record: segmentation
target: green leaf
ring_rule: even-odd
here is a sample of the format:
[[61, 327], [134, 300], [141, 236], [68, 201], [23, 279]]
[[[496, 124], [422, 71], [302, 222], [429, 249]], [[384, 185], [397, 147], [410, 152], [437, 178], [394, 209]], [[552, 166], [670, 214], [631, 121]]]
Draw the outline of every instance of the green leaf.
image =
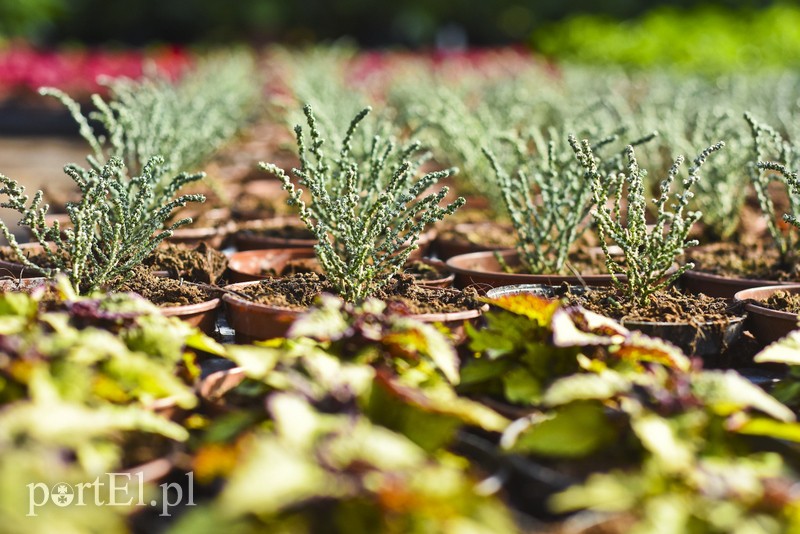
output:
[[787, 422], [761, 417], [756, 417], [752, 418], [748, 418], [743, 422], [738, 422], [732, 425], [726, 425], [727, 428], [741, 434], [767, 436], [777, 439], [791, 441], [800, 443], [800, 425], [796, 422]]
[[226, 357], [245, 369], [246, 374], [251, 378], [258, 379], [263, 379], [274, 369], [280, 360], [282, 355], [281, 351], [273, 348], [252, 346], [253, 345], [230, 345], [225, 347], [225, 353]]
[[775, 342], [767, 346], [754, 357], [755, 363], [780, 363], [790, 365], [800, 365], [800, 330], [794, 330], [786, 336]]
[[734, 371], [704, 371], [693, 376], [692, 387], [695, 394], [702, 398], [707, 405], [720, 415], [726, 416], [741, 410], [751, 408], [756, 409], [781, 421], [790, 422], [795, 420], [795, 415], [791, 410], [745, 378]]
[[539, 380], [530, 373], [527, 368], [521, 367], [517, 367], [504, 374], [502, 378], [505, 398], [510, 402], [526, 405], [532, 405], [537, 403], [541, 400], [542, 386]]
[[692, 468], [695, 459], [694, 452], [687, 443], [680, 440], [667, 420], [654, 414], [647, 414], [633, 418], [631, 422], [632, 428], [643, 445], [667, 472], [686, 472]]
[[503, 434], [501, 445], [504, 449], [515, 452], [567, 458], [577, 458], [586, 456], [606, 445], [613, 442], [617, 435], [604, 414], [602, 405], [594, 402], [581, 401], [566, 405], [544, 415], [534, 416], [516, 421]]
[[601, 374], [576, 374], [558, 380], [549, 387], [542, 398], [543, 404], [550, 406], [557, 406], [580, 400], [605, 400], [630, 390], [633, 383], [614, 371], [605, 371]]
[[432, 325], [405, 318], [399, 317], [393, 321], [392, 332], [384, 338], [384, 344], [396, 343], [411, 348], [428, 356], [451, 384], [458, 384], [460, 379], [459, 373], [460, 361], [454, 345], [439, 331]]

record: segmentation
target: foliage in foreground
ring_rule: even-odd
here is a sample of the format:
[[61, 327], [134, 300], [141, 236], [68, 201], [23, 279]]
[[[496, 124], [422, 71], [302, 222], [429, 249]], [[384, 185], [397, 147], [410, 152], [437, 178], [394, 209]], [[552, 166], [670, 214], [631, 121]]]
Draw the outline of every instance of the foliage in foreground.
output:
[[[340, 296], [349, 302], [361, 302], [384, 286], [393, 275], [400, 271], [417, 245], [420, 235], [426, 227], [451, 214], [464, 203], [463, 197], [445, 206], [439, 206], [449, 191], [446, 187], [435, 193], [424, 193], [441, 179], [451, 174], [452, 170], [432, 172], [416, 177], [418, 170], [428, 157], [416, 142], [400, 148], [393, 139], [373, 138], [368, 155], [364, 160], [351, 155], [351, 144], [354, 134], [371, 109], [367, 107], [353, 119], [341, 143], [341, 151], [335, 158], [322, 150], [325, 141], [321, 136], [311, 107], [306, 105], [304, 109], [309, 130], [307, 142], [302, 126], [298, 125], [295, 130], [301, 167], [292, 171], [296, 177], [297, 187], [285, 171], [273, 164], [260, 163], [262, 168], [280, 178], [289, 194], [289, 204], [298, 207], [300, 217], [317, 238], [316, 254], [325, 275]], [[307, 205], [300, 187], [307, 188], [312, 200]]]

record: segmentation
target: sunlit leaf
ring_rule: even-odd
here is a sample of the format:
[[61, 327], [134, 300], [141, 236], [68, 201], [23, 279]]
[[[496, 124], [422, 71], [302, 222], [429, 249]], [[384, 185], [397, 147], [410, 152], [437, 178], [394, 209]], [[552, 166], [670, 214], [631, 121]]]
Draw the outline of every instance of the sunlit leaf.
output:
[[721, 415], [727, 416], [737, 411], [751, 408], [756, 409], [781, 421], [790, 422], [795, 420], [795, 415], [791, 410], [751, 382], [734, 371], [704, 371], [693, 376], [692, 389], [708, 406]]
[[745, 417], [733, 424], [725, 425], [728, 429], [742, 434], [767, 436], [778, 439], [796, 442], [800, 443], [800, 424], [796, 422], [786, 422], [768, 418], [760, 417]]
[[576, 309], [568, 310], [560, 307], [553, 313], [551, 324], [553, 345], [560, 347], [568, 347], [617, 344], [623, 342], [628, 331], [618, 323], [601, 315], [582, 309]]
[[559, 301], [546, 299], [529, 293], [518, 293], [520, 294], [509, 295], [487, 300], [492, 305], [515, 314], [524, 316], [532, 320], [540, 326], [549, 326], [554, 312], [558, 309], [560, 305]]
[[600, 404], [592, 402], [575, 402], [559, 408], [543, 417], [533, 417], [513, 423], [504, 434], [501, 443], [509, 451], [568, 458], [583, 457], [612, 442], [617, 437]]
[[454, 346], [444, 335], [431, 325], [400, 317], [394, 321], [392, 332], [384, 338], [384, 343], [390, 344], [395, 343], [408, 346], [428, 356], [451, 384], [457, 384], [460, 378], [459, 373], [460, 362]]
[[794, 330], [786, 336], [775, 342], [767, 346], [754, 357], [754, 362], [759, 363], [780, 363], [790, 365], [800, 365], [800, 330]]
[[631, 362], [652, 362], [685, 371], [689, 370], [692, 362], [675, 346], [661, 339], [647, 336], [638, 332], [632, 332], [625, 343], [613, 352], [616, 357]]
[[579, 400], [603, 400], [608, 399], [620, 393], [629, 391], [633, 384], [621, 375], [612, 371], [605, 371], [601, 374], [575, 374], [558, 380], [549, 387], [541, 400], [545, 405], [556, 406]]
[[692, 467], [694, 460], [694, 452], [687, 444], [678, 438], [668, 421], [654, 414], [649, 414], [632, 418], [631, 426], [643, 445], [667, 472], [686, 471]]

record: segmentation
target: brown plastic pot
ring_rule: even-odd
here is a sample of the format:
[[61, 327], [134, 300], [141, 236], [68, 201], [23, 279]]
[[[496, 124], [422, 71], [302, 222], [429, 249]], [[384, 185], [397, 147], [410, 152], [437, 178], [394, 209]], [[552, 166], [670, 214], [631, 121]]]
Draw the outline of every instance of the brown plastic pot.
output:
[[177, 317], [190, 325], [198, 328], [207, 334], [213, 334], [216, 328], [217, 312], [221, 305], [221, 298], [215, 298], [211, 300], [194, 304], [178, 306], [164, 306], [158, 308], [161, 314], [168, 317]]
[[262, 280], [272, 277], [262, 273], [266, 270], [273, 270], [279, 274], [289, 262], [300, 259], [310, 259], [315, 258], [315, 252], [313, 248], [289, 248], [283, 249], [275, 248], [273, 249], [258, 249], [236, 252], [230, 256], [228, 265], [231, 281], [235, 283]]
[[[518, 266], [522, 263], [516, 250], [478, 252], [452, 257], [446, 261], [446, 265], [455, 275], [455, 287], [460, 288], [473, 287], [480, 292], [485, 292], [490, 289], [503, 286], [522, 284], [558, 285], [565, 282], [571, 285], [608, 286], [613, 283], [612, 276], [607, 274], [578, 276], [572, 275], [559, 275], [511, 273], [505, 272], [497, 258], [496, 253], [511, 269]], [[616, 277], [623, 282], [626, 278], [623, 274]]]
[[457, 234], [479, 234], [488, 233], [489, 229], [501, 228], [505, 233], [513, 233], [514, 229], [509, 225], [505, 225], [500, 223], [486, 221], [488, 222], [470, 223], [462, 223], [458, 224], [453, 227], [453, 232], [446, 236], [438, 235], [432, 247], [434, 252], [435, 256], [442, 260], [446, 260], [455, 256], [477, 252], [490, 251], [502, 249], [506, 247], [491, 243], [476, 243]]
[[696, 294], [703, 293], [709, 296], [733, 299], [737, 292], [747, 289], [767, 286], [796, 284], [796, 281], [777, 281], [730, 277], [724, 276], [692, 270], [684, 272], [681, 278], [681, 286], [686, 293]]
[[[225, 293], [222, 298], [226, 305], [226, 316], [230, 327], [234, 329], [237, 342], [245, 343], [285, 337], [292, 323], [306, 311], [252, 302], [242, 297], [232, 293]], [[465, 321], [477, 319], [485, 308], [446, 313], [417, 314], [407, 315], [407, 317], [427, 323], [441, 323], [451, 330], [456, 340], [463, 339], [463, 325]], [[224, 287], [226, 290], [239, 291], [251, 285], [260, 283], [258, 281], [232, 284]], [[432, 291], [437, 289], [428, 288]]]
[[[191, 246], [199, 245], [203, 241], [213, 248], [219, 249], [231, 231], [230, 210], [223, 208], [217, 208], [206, 211], [203, 215], [204, 220], [211, 221], [211, 226], [195, 227], [182, 227], [175, 230], [172, 235], [165, 240], [170, 243]], [[190, 216], [198, 217], [201, 215], [195, 215], [190, 212]]]
[[313, 237], [305, 238], [294, 238], [277, 235], [267, 235], [259, 233], [260, 230], [280, 229], [287, 226], [299, 228], [305, 230], [306, 228], [303, 222], [297, 217], [276, 217], [271, 219], [257, 220], [239, 224], [233, 236], [233, 243], [237, 250], [242, 251], [269, 249], [312, 248], [318, 241]]
[[775, 285], [750, 288], [739, 291], [733, 297], [735, 302], [745, 303], [744, 307], [748, 314], [748, 329], [761, 344], [766, 345], [782, 338], [798, 327], [798, 314], [769, 308], [759, 303], [766, 300], [777, 291], [784, 291], [794, 294], [800, 293], [800, 284], [792, 285]]
[[[628, 320], [624, 319], [619, 322], [626, 328], [642, 332], [646, 335], [663, 339], [680, 348], [685, 354], [702, 358], [710, 363], [723, 363], [717, 360], [724, 351], [741, 337], [745, 321], [745, 315], [733, 317], [724, 325], [712, 322], [698, 324]], [[497, 288], [489, 291], [486, 296], [491, 298], [528, 293], [551, 299], [559, 298], [566, 291], [565, 287], [536, 284], [524, 284]], [[569, 288], [573, 293], [579, 294], [584, 291], [590, 291], [594, 288], [577, 286]]]

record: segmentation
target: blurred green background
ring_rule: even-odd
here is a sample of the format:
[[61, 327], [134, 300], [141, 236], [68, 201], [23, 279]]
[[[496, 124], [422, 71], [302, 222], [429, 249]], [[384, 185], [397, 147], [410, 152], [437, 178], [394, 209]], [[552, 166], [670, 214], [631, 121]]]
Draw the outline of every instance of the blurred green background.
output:
[[504, 44], [528, 39], [531, 34], [553, 23], [578, 14], [591, 14], [613, 19], [627, 19], [639, 16], [655, 7], [668, 5], [678, 9], [690, 9], [699, 5], [716, 7], [723, 11], [763, 8], [774, 3], [765, 0], [700, 2], [693, 0], [660, 0], [645, 2], [634, 0], [521, 1], [517, 0], [404, 0], [383, 2], [372, 0], [53, 0], [0, 0], [0, 33], [6, 36], [22, 36], [43, 43], [74, 41], [85, 43], [119, 43], [138, 45], [154, 41], [181, 43], [203, 41], [273, 41], [290, 42], [332, 39], [350, 35], [361, 46], [384, 46], [396, 44], [413, 46], [432, 45], [444, 34], [462, 32], [470, 45]]
[[71, 45], [142, 46], [156, 43], [209, 44], [244, 42], [258, 45], [268, 43], [301, 44], [346, 38], [363, 47], [457, 48], [514, 44], [524, 44], [555, 59], [629, 66], [675, 65], [681, 68], [714, 72], [766, 66], [786, 67], [800, 65], [800, 10], [796, 3], [764, 0], [736, 1], [659, 0], [647, 2], [635, 0], [522, 1], [518, 0], [401, 0], [387, 3], [367, 0], [0, 0], [0, 41], [19, 37], [39, 46]]

